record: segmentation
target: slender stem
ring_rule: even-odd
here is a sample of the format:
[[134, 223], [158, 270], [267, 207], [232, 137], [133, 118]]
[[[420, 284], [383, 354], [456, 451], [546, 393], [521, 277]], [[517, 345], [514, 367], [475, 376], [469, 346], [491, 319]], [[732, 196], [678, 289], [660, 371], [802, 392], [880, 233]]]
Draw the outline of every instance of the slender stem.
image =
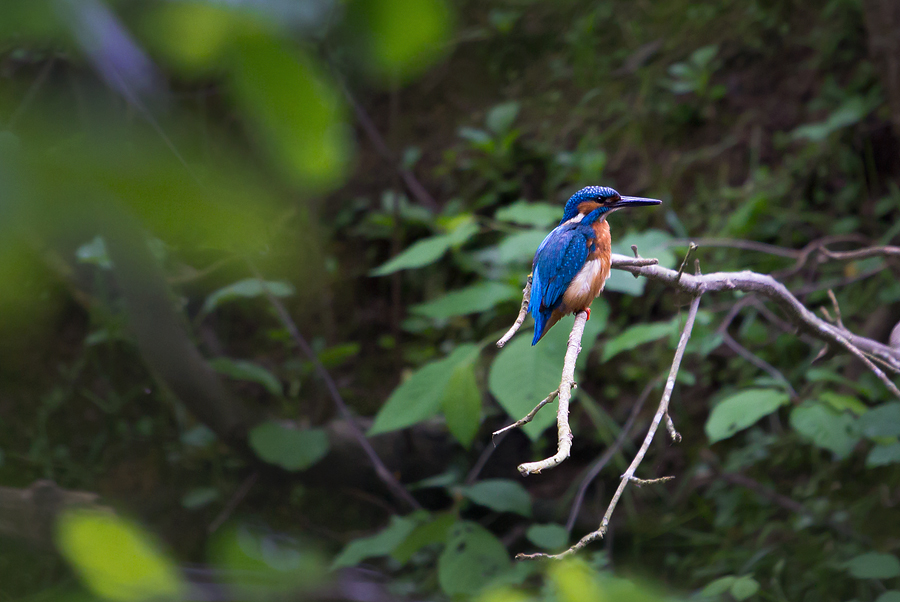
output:
[[502, 348], [517, 332], [523, 323], [528, 313], [530, 297], [532, 285], [532, 274], [529, 273], [523, 293], [523, 299], [521, 304], [519, 313], [515, 322], [501, 339], [496, 343], [497, 347]]
[[546, 405], [550, 403], [559, 396], [559, 388], [558, 388], [536, 405], [537, 406], [524, 417], [516, 422], [494, 432], [491, 436], [494, 438], [512, 429], [519, 428], [532, 421], [538, 412]]

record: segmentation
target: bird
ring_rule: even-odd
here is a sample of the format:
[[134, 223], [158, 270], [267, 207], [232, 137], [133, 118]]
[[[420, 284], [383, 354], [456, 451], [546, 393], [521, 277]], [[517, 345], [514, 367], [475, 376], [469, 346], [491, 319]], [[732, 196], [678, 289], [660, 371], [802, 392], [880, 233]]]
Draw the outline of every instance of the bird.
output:
[[638, 197], [622, 196], [614, 189], [602, 186], [587, 186], [568, 198], [560, 224], [545, 237], [535, 253], [532, 266], [532, 285], [528, 308], [536, 321], [532, 345], [536, 345], [551, 327], [567, 314], [586, 311], [590, 319], [590, 304], [602, 291], [611, 269], [611, 237], [607, 218], [614, 211], [627, 207], [659, 205], [661, 200]]

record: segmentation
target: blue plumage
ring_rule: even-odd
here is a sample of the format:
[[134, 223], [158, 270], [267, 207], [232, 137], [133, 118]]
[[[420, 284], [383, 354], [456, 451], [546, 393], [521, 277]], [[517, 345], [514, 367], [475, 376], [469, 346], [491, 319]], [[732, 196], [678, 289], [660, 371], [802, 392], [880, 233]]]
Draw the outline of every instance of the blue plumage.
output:
[[568, 224], [564, 223], [553, 230], [543, 241], [536, 252], [532, 268], [532, 285], [529, 308], [535, 320], [535, 332], [532, 345], [536, 344], [544, 334], [552, 312], [560, 306], [567, 288], [586, 262], [589, 252], [590, 242], [594, 237], [594, 230], [589, 224], [577, 223]]

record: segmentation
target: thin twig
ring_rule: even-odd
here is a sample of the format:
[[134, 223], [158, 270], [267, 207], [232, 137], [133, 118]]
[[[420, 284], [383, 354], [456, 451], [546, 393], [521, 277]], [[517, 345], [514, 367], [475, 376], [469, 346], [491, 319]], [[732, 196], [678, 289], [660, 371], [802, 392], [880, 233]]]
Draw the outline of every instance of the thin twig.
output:
[[830, 259], [841, 260], [854, 260], [880, 256], [900, 256], [900, 247], [892, 246], [878, 246], [843, 252], [837, 252], [831, 251], [824, 246], [819, 248], [819, 252]]
[[828, 292], [829, 297], [832, 302], [835, 313], [835, 324], [839, 327], [843, 329], [845, 328], [842, 321], [842, 317], [840, 308], [838, 302], [834, 293], [832, 289], [828, 289], [827, 294]]
[[262, 276], [251, 261], [247, 260], [248, 265], [255, 278], [259, 281], [270, 303], [276, 311], [282, 324], [291, 336], [294, 341], [313, 365], [318, 375], [324, 383], [337, 409], [346, 422], [352, 433], [368, 457], [375, 470], [377, 475], [393, 494], [414, 509], [421, 509], [420, 505], [387, 468], [357, 424], [354, 417], [339, 392], [335, 382], [314, 351], [307, 341], [302, 335], [281, 301], [265, 286]]
[[678, 273], [676, 278], [676, 282], [679, 281], [683, 273], [685, 267], [691, 255], [699, 246], [693, 242], [691, 242], [689, 247], [679, 268]]
[[519, 329], [523, 323], [528, 313], [532, 283], [532, 273], [527, 278], [525, 287], [523, 290], [523, 299], [520, 307], [520, 311], [515, 322], [510, 328], [496, 344], [498, 348], [502, 348], [515, 334]]
[[571, 532], [589, 486], [624, 444], [646, 400], [660, 379], [656, 379], [647, 384], [632, 407], [630, 414], [613, 445], [606, 449], [588, 470], [582, 480], [572, 504], [566, 526], [566, 531]]
[[676, 477], [672, 476], [667, 476], [651, 479], [642, 479], [632, 476], [627, 479], [631, 482], [635, 484], [635, 486], [640, 487], [647, 485], [664, 483], [672, 480]]
[[561, 381], [558, 391], [559, 402], [557, 414], [558, 444], [558, 450], [555, 455], [540, 461], [520, 464], [517, 470], [524, 476], [538, 474], [543, 470], [557, 466], [568, 457], [571, 449], [573, 437], [568, 419], [569, 407], [574, 381], [575, 364], [581, 349], [581, 343], [587, 319], [587, 312], [581, 311], [576, 316], [568, 341]]
[[258, 478], [258, 472], [254, 471], [245, 479], [234, 493], [228, 502], [208, 527], [208, 533], [212, 534], [228, 519], [240, 503], [246, 496]]
[[556, 399], [559, 394], [559, 388], [558, 388], [540, 402], [537, 405], [537, 406], [524, 417], [509, 425], [496, 431], [492, 435], [492, 439], [513, 429], [519, 428], [532, 421], [536, 415], [543, 407]]
[[726, 331], [722, 331], [721, 334], [723, 343], [738, 355], [753, 365], [769, 374], [774, 379], [784, 383], [793, 399], [798, 399], [798, 394], [789, 381], [783, 374], [767, 362], [744, 347], [739, 343]]
[[516, 555], [518, 559], [553, 558], [558, 559], [573, 554], [593, 541], [602, 538], [608, 529], [611, 517], [625, 489], [634, 477], [634, 473], [642, 461], [668, 408], [677, 375], [693, 326], [699, 307], [700, 299], [704, 291], [700, 289], [696, 294], [691, 304], [686, 322], [676, 351], [659, 406], [642, 445], [631, 464], [622, 477], [619, 485], [610, 503], [598, 529], [585, 536], [578, 542], [562, 553], [553, 555], [541, 553]]

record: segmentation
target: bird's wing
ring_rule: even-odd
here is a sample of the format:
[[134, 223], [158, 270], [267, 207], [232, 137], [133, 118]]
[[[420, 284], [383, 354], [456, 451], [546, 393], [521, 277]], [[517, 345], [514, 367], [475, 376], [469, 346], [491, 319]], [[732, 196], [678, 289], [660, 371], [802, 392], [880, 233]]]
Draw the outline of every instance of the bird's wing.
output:
[[532, 292], [530, 303], [532, 314], [550, 311], [558, 307], [568, 286], [584, 265], [588, 255], [587, 237], [577, 227], [563, 226], [554, 230], [540, 245], [533, 261]]

